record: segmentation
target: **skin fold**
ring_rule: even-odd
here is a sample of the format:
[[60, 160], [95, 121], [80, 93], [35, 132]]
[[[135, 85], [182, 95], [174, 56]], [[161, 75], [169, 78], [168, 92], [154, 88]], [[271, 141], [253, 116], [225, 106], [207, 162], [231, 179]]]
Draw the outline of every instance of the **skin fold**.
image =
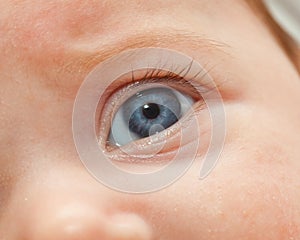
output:
[[[231, 239], [295, 240], [300, 239], [300, 123], [300, 82], [297, 70], [267, 26], [244, 1], [235, 0], [137, 1], [85, 0], [45, 1], [27, 0], [21, 1], [0, 1], [0, 107], [0, 240], [7, 240], [71, 240], [75, 239], [102, 240], [130, 239], [135, 240]], [[198, 178], [203, 152], [200, 148], [194, 163], [185, 175], [169, 187], [153, 193], [136, 195], [121, 193], [110, 189], [97, 182], [84, 168], [75, 149], [72, 134], [72, 109], [76, 94], [84, 78], [97, 64], [124, 50], [138, 47], [161, 47], [176, 50], [194, 58], [207, 68], [215, 81], [223, 98], [226, 115], [226, 140], [218, 164], [209, 176], [202, 180]], [[198, 117], [204, 129], [210, 130], [205, 108]], [[209, 139], [207, 135], [203, 134], [204, 146]], [[143, 169], [143, 163], [138, 163], [138, 168]]]

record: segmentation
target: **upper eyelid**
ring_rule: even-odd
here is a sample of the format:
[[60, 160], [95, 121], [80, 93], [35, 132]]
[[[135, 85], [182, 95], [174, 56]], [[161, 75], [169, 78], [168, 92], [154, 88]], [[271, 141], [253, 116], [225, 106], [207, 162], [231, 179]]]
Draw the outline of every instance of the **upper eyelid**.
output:
[[104, 45], [91, 52], [86, 45], [72, 46], [74, 52], [81, 52], [80, 58], [66, 62], [62, 68], [62, 71], [83, 73], [81, 72], [88, 72], [98, 64], [121, 52], [131, 49], [137, 48], [156, 47], [169, 48], [175, 46], [181, 48], [180, 46], [186, 46], [186, 48], [192, 51], [202, 52], [207, 51], [211, 52], [215, 51], [223, 55], [229, 55], [228, 49], [231, 48], [223, 42], [209, 39], [204, 36], [189, 32], [185, 32], [168, 29], [164, 31], [153, 31], [145, 33], [127, 36], [117, 41], [117, 42]]
[[178, 89], [181, 87], [182, 91], [196, 99], [200, 97], [199, 93], [203, 94], [207, 93], [219, 85], [214, 87], [208, 82], [206, 78], [209, 73], [211, 69], [205, 70], [207, 69], [203, 68], [193, 75], [189, 74], [190, 70], [195, 62], [192, 58], [191, 62], [184, 66], [174, 65], [174, 70], [164, 70], [164, 63], [158, 63], [156, 68], [143, 68], [131, 71], [121, 76], [112, 84], [106, 90], [102, 97], [103, 101], [110, 101], [116, 98], [119, 100], [125, 96], [130, 90], [138, 88], [145, 84], [159, 84], [164, 85]]
[[[122, 102], [123, 104], [132, 94], [138, 90], [142, 90], [138, 88], [144, 85], [148, 86], [152, 84], [156, 85], [173, 87], [180, 91], [178, 87], [174, 87], [179, 84], [181, 86], [181, 90], [186, 94], [188, 94], [197, 101], [200, 101], [200, 97], [202, 100], [202, 93], [207, 93], [214, 90], [216, 86], [210, 86], [202, 77], [206, 76], [210, 72], [201, 67], [201, 70], [195, 75], [188, 75], [193, 65], [197, 64], [192, 58], [191, 62], [184, 66], [174, 65], [174, 72], [171, 70], [164, 70], [163, 64], [162, 62], [158, 63], [156, 68], [147, 68], [137, 69], [137, 71], [141, 71], [139, 77], [132, 79], [132, 76], [137, 74], [133, 70], [115, 80], [119, 83], [115, 85], [110, 85], [110, 88], [106, 88], [106, 94], [102, 96], [101, 100], [98, 102], [104, 102], [98, 109], [98, 113], [97, 118], [104, 118], [106, 123], [110, 119], [120, 105], [116, 103]], [[100, 139], [101, 144], [106, 146], [106, 138], [102, 136], [101, 141]], [[183, 91], [182, 83], [185, 83], [184, 88], [190, 91]], [[100, 130], [100, 124], [96, 128], [99, 133]], [[103, 111], [103, 109], [107, 109], [107, 105], [110, 111]], [[132, 87], [129, 91], [127, 87]], [[191, 79], [186, 78], [187, 75]], [[193, 79], [193, 77], [197, 77], [197, 79]], [[101, 129], [104, 133], [103, 129]]]

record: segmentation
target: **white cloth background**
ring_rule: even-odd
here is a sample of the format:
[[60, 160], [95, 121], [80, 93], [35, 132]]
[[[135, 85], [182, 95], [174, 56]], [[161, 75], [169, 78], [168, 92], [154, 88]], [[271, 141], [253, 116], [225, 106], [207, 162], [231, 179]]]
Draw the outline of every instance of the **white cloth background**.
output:
[[283, 28], [300, 44], [300, 0], [264, 0], [272, 15]]

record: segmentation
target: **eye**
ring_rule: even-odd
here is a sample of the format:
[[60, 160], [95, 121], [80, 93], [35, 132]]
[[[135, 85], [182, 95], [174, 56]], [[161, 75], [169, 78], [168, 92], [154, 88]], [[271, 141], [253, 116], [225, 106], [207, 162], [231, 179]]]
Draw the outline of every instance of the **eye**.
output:
[[195, 100], [190, 96], [176, 89], [161, 85], [162, 86], [152, 86], [148, 83], [146, 89], [136, 91], [131, 94], [124, 102], [120, 104], [118, 109], [112, 119], [111, 129], [109, 134], [108, 141], [109, 144], [117, 146], [121, 146], [137, 140], [151, 136], [167, 129], [179, 121], [182, 116], [188, 111], [195, 102]]
[[[206, 98], [214, 88], [208, 73], [201, 65], [185, 55], [163, 49], [138, 49], [133, 50], [137, 54], [124, 53], [124, 56], [128, 57], [128, 61], [118, 57], [109, 60], [98, 67], [90, 74], [91, 83], [89, 95], [94, 99], [98, 93], [98, 100], [94, 117], [95, 123], [94, 128], [98, 142], [103, 152], [111, 157], [129, 156], [129, 150], [140, 156], [139, 149], [145, 151], [145, 146], [149, 146], [149, 152], [157, 145], [165, 146], [161, 153], [166, 153], [166, 149], [174, 149], [180, 144], [183, 131], [193, 128], [196, 132], [196, 127], [189, 127], [191, 120], [196, 125], [194, 115], [206, 108]], [[85, 111], [89, 110], [91, 106], [86, 106]], [[102, 79], [100, 85], [98, 79]], [[147, 53], [142, 55], [143, 50]], [[176, 140], [172, 137], [178, 136]]]
[[[221, 95], [217, 86], [207, 70], [198, 61], [172, 49], [154, 48], [133, 49], [123, 52], [102, 62], [91, 71], [80, 87], [75, 99], [72, 117], [72, 127], [75, 146], [80, 158], [84, 165], [95, 178], [105, 185], [113, 189], [128, 193], [147, 193], [162, 189], [183, 176], [198, 156], [208, 156], [208, 160], [203, 159], [200, 174], [200, 179], [206, 177], [215, 165], [221, 153], [225, 139], [225, 111]], [[207, 61], [206, 68], [211, 65]]]

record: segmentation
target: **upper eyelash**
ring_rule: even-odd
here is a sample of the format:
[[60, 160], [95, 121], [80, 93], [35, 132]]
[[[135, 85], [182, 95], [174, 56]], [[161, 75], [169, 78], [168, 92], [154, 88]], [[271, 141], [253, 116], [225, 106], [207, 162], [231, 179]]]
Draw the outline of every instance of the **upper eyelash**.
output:
[[[184, 87], [194, 88], [196, 94], [197, 93], [203, 93], [204, 88], [206, 91], [211, 91], [215, 89], [215, 87], [210, 86], [206, 83], [203, 81], [199, 83], [193, 80], [201, 74], [201, 73], [205, 73], [201, 76], [201, 80], [205, 75], [209, 74], [209, 71], [202, 69], [194, 75], [188, 78], [186, 77], [189, 73], [190, 68], [191, 68], [192, 63], [185, 67], [178, 73], [174, 73], [173, 71], [166, 71], [160, 68], [149, 68], [147, 69], [145, 74], [141, 77], [136, 79], [134, 75], [134, 71], [132, 71], [131, 76], [131, 83], [128, 84], [131, 85], [147, 83], [158, 83], [158, 82], [166, 84], [166, 85], [171, 84], [180, 84]], [[184, 75], [180, 74], [184, 73]]]
[[[194, 91], [202, 94], [205, 89], [205, 93], [215, 90], [219, 85], [213, 85], [209, 82], [210, 81], [206, 82], [205, 78], [215, 66], [214, 66], [209, 69], [201, 68], [197, 73], [192, 76], [187, 77], [192, 66], [195, 61], [192, 59], [189, 64], [183, 67], [177, 74], [173, 72], [177, 72], [180, 66], [174, 64], [174, 68], [170, 70], [164, 70], [164, 68], [167, 64], [158, 63], [157, 67], [151, 68], [132, 69], [131, 72], [127, 72], [127, 74], [131, 74], [131, 79], [127, 77], [120, 77], [113, 82], [110, 87], [106, 89], [105, 99], [109, 99], [113, 94], [121, 89], [129, 87], [133, 85], [138, 85], [142, 83], [152, 83], [159, 82], [167, 84], [171, 84], [178, 83], [184, 86], [192, 87], [196, 90]], [[135, 77], [135, 72], [141, 70], [146, 71], [143, 76]], [[203, 73], [202, 77], [200, 75]], [[197, 81], [194, 80], [197, 78]], [[182, 75], [180, 74], [185, 73]]]
[[[218, 86], [210, 84], [210, 80], [207, 80], [206, 75], [208, 75], [213, 68], [208, 69], [202, 68], [195, 74], [190, 74], [190, 70], [194, 62], [193, 60], [181, 69], [179, 69], [179, 65], [169, 70], [164, 70], [164, 66], [158, 67], [136, 69], [121, 76], [117, 79], [106, 89], [106, 93], [104, 99], [102, 99], [104, 103], [99, 109], [99, 114], [97, 118], [99, 119], [103, 116], [105, 122], [109, 122], [111, 117], [113, 116], [121, 101], [126, 101], [126, 97], [123, 95], [131, 95], [130, 91], [138, 90], [140, 86], [153, 83], [163, 84], [172, 87], [183, 90], [187, 94], [194, 98], [197, 103], [196, 110], [204, 107], [205, 103], [202, 94], [205, 94], [215, 90]], [[99, 140], [106, 150], [107, 146], [108, 148], [107, 135], [109, 132], [101, 127], [102, 123], [97, 127], [98, 131], [104, 131], [105, 134], [101, 134], [101, 138]], [[111, 110], [105, 111], [102, 110], [106, 108]], [[131, 73], [131, 79], [129, 78]]]
[[[207, 93], [214, 90], [218, 86], [212, 86], [207, 83], [203, 80], [205, 75], [209, 74], [210, 70], [202, 69], [192, 76], [188, 78], [186, 76], [188, 75], [192, 65], [195, 61], [191, 61], [188, 65], [182, 68], [179, 73], [175, 73], [171, 70], [167, 71], [162, 68], [154, 68], [140, 69], [146, 71], [143, 76], [136, 78], [135, 76], [135, 72], [140, 70], [131, 70], [131, 80], [123, 80], [121, 84], [117, 83], [113, 90], [107, 91], [108, 92], [103, 102], [111, 101], [113, 96], [121, 91], [121, 96], [126, 92], [132, 87], [136, 86], [136, 87], [140, 86], [144, 84], [158, 83], [162, 83], [169, 86], [180, 85], [182, 90], [186, 90], [187, 89], [186, 93], [191, 95], [194, 94], [194, 97], [201, 99], [202, 97], [202, 93]], [[194, 78], [199, 77], [200, 73], [205, 73], [200, 78], [200, 83], [198, 78], [195, 82]], [[183, 76], [179, 74], [184, 73]], [[107, 106], [107, 103], [103, 104]]]
[[[148, 68], [145, 74], [142, 78], [144, 79], [159, 78], [163, 78], [167, 80], [172, 80], [175, 78], [177, 79], [175, 80], [181, 79], [185, 79], [186, 76], [189, 72], [194, 61], [192, 60], [190, 64], [182, 69], [178, 74], [175, 74], [174, 72], [175, 70], [176, 69], [167, 71], [163, 70], [163, 66], [162, 68]], [[134, 72], [132, 69], [132, 81], [135, 82], [134, 76]], [[201, 69], [194, 77], [198, 76], [203, 70]], [[179, 75], [182, 74], [185, 70], [185, 74], [183, 76]], [[158, 76], [162, 73], [164, 74], [162, 76]]]

